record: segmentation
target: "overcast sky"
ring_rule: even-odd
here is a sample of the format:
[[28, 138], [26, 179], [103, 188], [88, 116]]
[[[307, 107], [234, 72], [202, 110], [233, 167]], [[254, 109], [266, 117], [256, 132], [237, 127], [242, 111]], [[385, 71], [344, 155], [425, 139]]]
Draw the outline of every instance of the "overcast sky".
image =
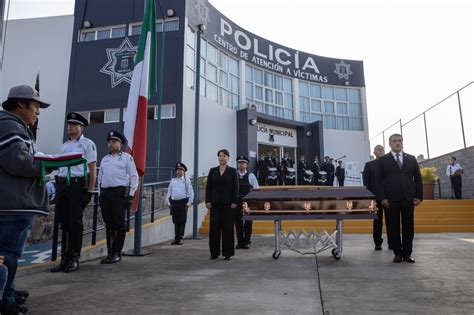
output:
[[[265, 38], [286, 46], [322, 56], [360, 60], [364, 61], [370, 138], [399, 119], [406, 122], [474, 79], [474, 6], [472, 1], [430, 1], [418, 0], [406, 1], [384, 0], [373, 1], [273, 0], [211, 0], [212, 5], [243, 28]], [[431, 156], [452, 151], [462, 147], [462, 140], [457, 99], [452, 99], [427, 115]], [[52, 15], [73, 14], [73, 0], [11, 0], [10, 19]], [[424, 135], [423, 116], [404, 128], [405, 144], [406, 151], [413, 154], [426, 154]], [[461, 97], [467, 145], [474, 145], [473, 127], [474, 123], [473, 105], [474, 84], [460, 95]], [[382, 137], [372, 140], [371, 146], [382, 141]], [[399, 132], [398, 128], [392, 128], [386, 133]]]

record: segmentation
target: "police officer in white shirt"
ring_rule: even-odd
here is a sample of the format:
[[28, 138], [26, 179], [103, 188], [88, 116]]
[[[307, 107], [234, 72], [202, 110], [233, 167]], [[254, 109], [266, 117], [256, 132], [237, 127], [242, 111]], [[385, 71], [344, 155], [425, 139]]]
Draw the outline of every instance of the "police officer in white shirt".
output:
[[236, 214], [234, 222], [236, 228], [237, 240], [237, 244], [236, 249], [249, 249], [250, 240], [252, 231], [252, 221], [243, 221], [242, 218], [243, 215], [242, 210], [242, 198], [246, 195], [253, 189], [259, 188], [258, 180], [253, 173], [247, 171], [249, 161], [246, 156], [238, 156], [236, 160], [238, 164], [239, 190], [238, 206], [236, 209]]
[[[64, 167], [59, 170], [58, 176], [56, 176], [56, 201], [55, 214], [58, 216], [62, 231], [61, 256], [61, 260], [60, 264], [51, 269], [51, 272], [60, 272], [58, 271], [73, 272], [79, 268], [79, 259], [82, 246], [83, 228], [83, 213], [84, 209], [90, 202], [96, 179], [96, 169], [97, 153], [95, 143], [83, 135], [84, 129], [88, 124], [87, 119], [78, 113], [71, 112], [67, 116], [67, 128], [69, 140], [64, 143], [61, 148], [61, 153], [65, 153], [80, 152], [87, 161], [87, 168], [85, 171], [83, 165], [74, 166], [70, 168]], [[70, 174], [70, 183], [67, 184], [68, 171]]]
[[166, 198], [166, 202], [170, 207], [170, 211], [172, 216], [172, 220], [175, 226], [175, 237], [171, 245], [182, 245], [183, 241], [187, 216], [188, 208], [192, 203], [194, 196], [194, 194], [190, 179], [184, 175], [187, 170], [187, 168], [182, 162], [177, 163], [175, 168], [176, 172], [176, 177], [172, 179], [169, 185]]
[[101, 264], [112, 264], [121, 261], [121, 254], [126, 236], [126, 212], [128, 207], [132, 204], [134, 195], [138, 187], [138, 173], [133, 159], [131, 155], [125, 152], [121, 151], [123, 145], [126, 141], [125, 137], [118, 131], [110, 131], [107, 138], [109, 154], [103, 157], [100, 164], [98, 179], [98, 185], [100, 188], [100, 203], [102, 216], [106, 226], [107, 257], [101, 260]]
[[[454, 191], [454, 195], [455, 199], [462, 199], [462, 179], [461, 175], [463, 172], [463, 170], [460, 165], [456, 161], [456, 157], [451, 157], [451, 163], [447, 166], [446, 175], [450, 177], [452, 193], [452, 195]], [[454, 200], [453, 196], [452, 197]]]

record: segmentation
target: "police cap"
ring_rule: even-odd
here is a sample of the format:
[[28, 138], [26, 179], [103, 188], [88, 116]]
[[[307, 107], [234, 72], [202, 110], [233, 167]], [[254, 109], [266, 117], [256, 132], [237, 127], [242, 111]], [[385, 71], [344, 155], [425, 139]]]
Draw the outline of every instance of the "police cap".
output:
[[187, 170], [187, 168], [185, 164], [181, 162], [178, 162], [175, 167], [175, 171], [176, 170], [180, 169], [186, 172]]
[[113, 131], [109, 131], [107, 138], [107, 142], [108, 141], [111, 139], [117, 140], [121, 142], [122, 144], [126, 142], [126, 140], [125, 138], [120, 132], [112, 130]]
[[77, 124], [81, 125], [85, 127], [89, 125], [89, 123], [87, 119], [83, 116], [75, 112], [72, 112], [67, 115], [67, 123], [70, 124]]
[[238, 156], [236, 160], [238, 162], [236, 163], [243, 162], [244, 162], [248, 164], [249, 163], [249, 159], [246, 156], [242, 155], [240, 156]]

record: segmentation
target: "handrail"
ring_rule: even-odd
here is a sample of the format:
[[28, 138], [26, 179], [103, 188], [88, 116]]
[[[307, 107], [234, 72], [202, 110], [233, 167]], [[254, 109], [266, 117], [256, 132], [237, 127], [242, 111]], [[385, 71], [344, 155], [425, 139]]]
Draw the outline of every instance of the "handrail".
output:
[[[430, 107], [407, 122], [403, 124], [401, 124], [402, 127], [408, 124], [424, 114], [435, 107], [439, 105], [451, 97], [455, 95], [466, 88], [472, 84], [474, 84], [474, 81], [472, 81], [443, 99]], [[396, 120], [398, 121], [383, 130], [370, 139], [371, 140], [375, 139], [377, 137], [381, 134], [395, 125], [395, 124], [400, 123], [401, 120]]]

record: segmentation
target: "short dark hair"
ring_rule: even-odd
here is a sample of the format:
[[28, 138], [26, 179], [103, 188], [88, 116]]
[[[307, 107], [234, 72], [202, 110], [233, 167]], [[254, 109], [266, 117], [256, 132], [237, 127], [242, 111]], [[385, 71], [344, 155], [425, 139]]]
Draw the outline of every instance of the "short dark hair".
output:
[[217, 156], [221, 155], [219, 154], [222, 153], [224, 154], [228, 157], [230, 157], [230, 154], [228, 150], [226, 149], [221, 149], [217, 152]]
[[393, 137], [399, 136], [403, 142], [403, 136], [401, 134], [395, 133], [396, 134], [392, 134], [389, 138], [389, 143], [391, 143]]
[[451, 159], [453, 159], [455, 162], [457, 160], [456, 157], [452, 156]]
[[22, 103], [26, 104], [26, 108], [29, 108], [31, 103], [34, 101], [30, 99], [18, 98], [10, 98], [2, 104], [3, 109], [7, 111], [10, 111], [15, 109], [18, 108], [20, 103]]

